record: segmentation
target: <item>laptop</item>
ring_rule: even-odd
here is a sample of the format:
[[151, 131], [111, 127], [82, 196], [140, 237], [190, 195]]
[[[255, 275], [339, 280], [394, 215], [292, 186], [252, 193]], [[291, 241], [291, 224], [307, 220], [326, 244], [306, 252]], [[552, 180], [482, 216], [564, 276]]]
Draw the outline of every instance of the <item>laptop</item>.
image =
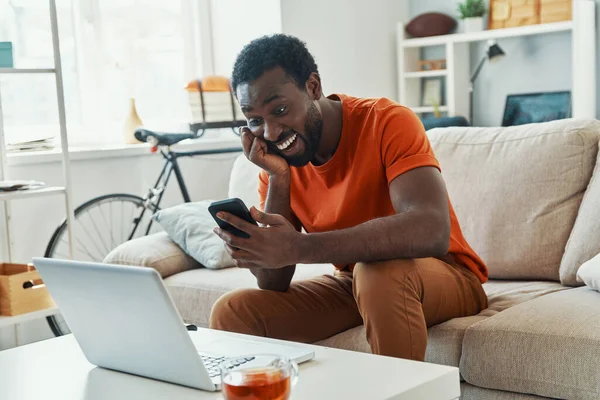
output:
[[503, 127], [513, 126], [571, 118], [572, 114], [571, 91], [555, 91], [557, 92], [529, 93], [507, 95], [505, 106], [502, 122]]
[[253, 359], [250, 354], [279, 354], [300, 363], [315, 358], [311, 347], [304, 345], [269, 343], [265, 341], [230, 337], [224, 334], [222, 339], [201, 342], [201, 348], [196, 348], [190, 335], [202, 335], [201, 331], [192, 333], [188, 331], [157, 271], [151, 268], [114, 265], [43, 258], [35, 258], [33, 262], [89, 362], [100, 367], [208, 391], [221, 390], [219, 363], [226, 357], [236, 357], [235, 363], [252, 365]]

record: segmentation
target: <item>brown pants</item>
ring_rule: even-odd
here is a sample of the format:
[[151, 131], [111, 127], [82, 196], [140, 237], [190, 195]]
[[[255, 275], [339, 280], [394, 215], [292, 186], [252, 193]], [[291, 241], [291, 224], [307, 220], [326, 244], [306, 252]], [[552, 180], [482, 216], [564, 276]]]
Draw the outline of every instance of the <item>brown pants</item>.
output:
[[303, 281], [293, 282], [286, 293], [253, 289], [235, 290], [224, 295], [214, 305], [210, 320], [210, 328], [254, 335], [310, 343], [322, 340], [364, 323], [367, 339], [374, 354], [424, 361], [427, 342], [427, 328], [453, 318], [475, 315], [487, 307], [487, 298], [479, 280], [470, 270], [455, 263], [449, 256], [445, 261], [434, 258], [399, 260], [371, 263], [358, 263], [353, 272], [337, 272], [334, 276], [326, 275]]

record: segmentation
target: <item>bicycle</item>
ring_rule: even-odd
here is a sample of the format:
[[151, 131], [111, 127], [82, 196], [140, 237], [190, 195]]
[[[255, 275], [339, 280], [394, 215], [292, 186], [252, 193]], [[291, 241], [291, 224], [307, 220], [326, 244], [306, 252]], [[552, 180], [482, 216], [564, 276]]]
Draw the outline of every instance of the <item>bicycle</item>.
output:
[[[153, 224], [152, 215], [159, 211], [164, 192], [174, 173], [184, 202], [191, 201], [178, 161], [178, 158], [241, 152], [241, 147], [210, 150], [186, 151], [173, 151], [170, 147], [186, 139], [196, 139], [202, 136], [206, 127], [201, 132], [176, 134], [152, 131], [145, 129], [136, 129], [135, 136], [139, 141], [152, 144], [152, 152], [159, 151], [165, 162], [156, 182], [144, 197], [126, 193], [118, 193], [103, 195], [92, 199], [78, 206], [75, 211], [73, 258], [82, 261], [102, 262], [108, 253], [121, 244], [133, 239], [148, 235], [152, 232]], [[54, 232], [43, 256], [51, 258], [69, 258], [67, 231], [67, 223], [66, 218]], [[61, 315], [47, 316], [48, 325], [55, 336], [61, 336], [71, 332]], [[245, 121], [235, 121], [234, 126], [228, 125], [239, 136], [236, 127], [245, 126]]]

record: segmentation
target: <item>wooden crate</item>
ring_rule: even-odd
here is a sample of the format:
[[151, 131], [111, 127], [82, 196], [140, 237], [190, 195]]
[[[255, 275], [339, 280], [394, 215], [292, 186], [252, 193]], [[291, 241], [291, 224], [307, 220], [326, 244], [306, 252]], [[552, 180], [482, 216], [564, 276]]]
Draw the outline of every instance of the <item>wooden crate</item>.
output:
[[56, 306], [47, 289], [40, 278], [39, 274], [32, 265], [18, 264], [0, 263], [0, 315], [7, 316], [14, 316]]
[[491, 0], [490, 5], [488, 29], [497, 29], [522, 26], [531, 25], [540, 23], [540, 0]]
[[488, 29], [498, 29], [530, 25], [542, 23], [548, 23], [572, 20], [572, 14], [573, 0], [490, 0]]
[[418, 61], [418, 65], [419, 71], [426, 71], [445, 70], [446, 68], [446, 59], [439, 59], [437, 60], [422, 60]]
[[566, 21], [572, 20], [572, 11], [573, 5], [572, 0], [541, 0], [540, 13], [541, 23], [548, 23]]

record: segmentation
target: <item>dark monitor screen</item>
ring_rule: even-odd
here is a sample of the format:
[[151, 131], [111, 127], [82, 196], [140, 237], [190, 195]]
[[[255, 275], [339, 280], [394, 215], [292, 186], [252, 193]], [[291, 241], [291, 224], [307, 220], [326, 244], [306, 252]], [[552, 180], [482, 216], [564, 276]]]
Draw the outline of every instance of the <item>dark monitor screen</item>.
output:
[[561, 91], [559, 92], [531, 93], [526, 94], [508, 95], [506, 101], [503, 119], [502, 126], [511, 126], [550, 121], [569, 118], [571, 117], [571, 91]]

